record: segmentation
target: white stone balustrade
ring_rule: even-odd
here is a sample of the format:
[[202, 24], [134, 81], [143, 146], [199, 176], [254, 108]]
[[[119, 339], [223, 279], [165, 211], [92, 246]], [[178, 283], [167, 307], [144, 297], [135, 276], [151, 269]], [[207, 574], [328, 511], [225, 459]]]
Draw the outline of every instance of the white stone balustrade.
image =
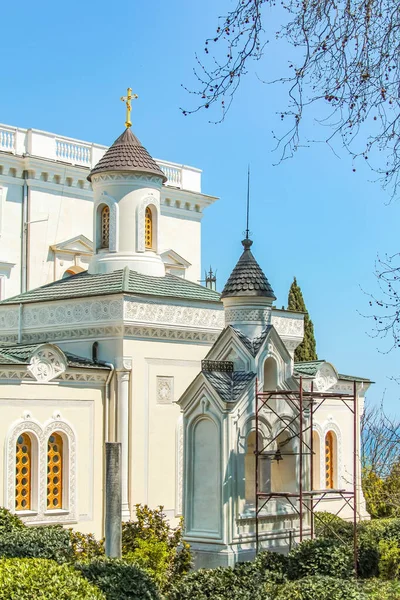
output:
[[91, 148], [89, 145], [85, 145], [74, 142], [69, 142], [61, 138], [56, 138], [56, 153], [57, 159], [61, 160], [65, 162], [69, 162], [90, 167], [91, 165]]
[[11, 152], [15, 152], [15, 145], [16, 133], [15, 129], [10, 128], [6, 126], [0, 126], [0, 150]]
[[[107, 146], [92, 143], [56, 135], [52, 133], [33, 129], [22, 129], [0, 124], [0, 151], [21, 155], [29, 155], [33, 157], [44, 158], [87, 168], [88, 170], [95, 166], [107, 150]], [[201, 192], [201, 170], [189, 166], [176, 164], [171, 162], [155, 159], [167, 178], [166, 186], [197, 192]]]

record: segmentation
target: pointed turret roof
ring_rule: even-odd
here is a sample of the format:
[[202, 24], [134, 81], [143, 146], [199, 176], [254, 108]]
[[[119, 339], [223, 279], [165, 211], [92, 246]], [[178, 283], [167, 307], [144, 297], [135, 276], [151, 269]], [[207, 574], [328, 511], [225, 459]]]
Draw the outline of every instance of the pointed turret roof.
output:
[[146, 173], [161, 177], [165, 183], [168, 179], [163, 172], [151, 156], [128, 127], [115, 141], [100, 160], [91, 171], [87, 179], [91, 182], [91, 177], [95, 174], [105, 172], [135, 172]]
[[276, 301], [276, 297], [268, 280], [250, 250], [250, 248], [253, 242], [247, 238], [242, 241], [244, 250], [232, 272], [222, 292], [221, 298], [244, 296], [253, 296], [270, 298]]

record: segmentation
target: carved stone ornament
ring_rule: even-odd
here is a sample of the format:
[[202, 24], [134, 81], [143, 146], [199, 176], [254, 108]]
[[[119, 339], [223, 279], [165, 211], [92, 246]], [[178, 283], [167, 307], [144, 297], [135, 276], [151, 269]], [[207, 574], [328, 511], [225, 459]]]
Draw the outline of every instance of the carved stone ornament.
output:
[[67, 361], [65, 356], [59, 348], [49, 344], [45, 344], [36, 349], [31, 357], [28, 369], [38, 382], [48, 382], [59, 376], [67, 370]]
[[314, 381], [314, 386], [317, 391], [326, 391], [328, 390], [337, 383], [337, 378], [332, 367], [328, 364], [324, 364], [317, 372]]
[[174, 378], [172, 377], [157, 376], [157, 404], [173, 404], [173, 396]]

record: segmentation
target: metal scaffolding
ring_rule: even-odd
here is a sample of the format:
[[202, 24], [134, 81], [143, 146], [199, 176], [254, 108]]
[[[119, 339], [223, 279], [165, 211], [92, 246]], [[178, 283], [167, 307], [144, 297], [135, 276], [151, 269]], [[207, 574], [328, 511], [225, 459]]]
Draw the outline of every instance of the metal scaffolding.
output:
[[[339, 516], [344, 507], [349, 507], [353, 513], [354, 557], [354, 569], [357, 574], [357, 493], [358, 461], [357, 432], [358, 406], [356, 381], [353, 382], [353, 392], [349, 394], [340, 393], [314, 392], [312, 381], [310, 391], [303, 390], [303, 377], [299, 378], [299, 390], [288, 390], [258, 391], [258, 380], [256, 380], [255, 397], [256, 444], [255, 455], [255, 464], [256, 552], [259, 552], [260, 540], [259, 523], [262, 511], [271, 499], [284, 499], [290, 504], [299, 519], [299, 529], [298, 536], [301, 543], [305, 536], [305, 522], [308, 517], [308, 530], [305, 537], [315, 538], [315, 519], [319, 519], [317, 508], [323, 500], [340, 500], [341, 502], [335, 514]], [[335, 489], [331, 488], [314, 490], [313, 458], [314, 454], [313, 441], [314, 414], [327, 400], [341, 402], [353, 413], [353, 472], [349, 487], [351, 489]], [[298, 464], [295, 469], [296, 475], [296, 491], [274, 491], [273, 489], [265, 490], [260, 479], [260, 459], [283, 460], [285, 455], [295, 455], [299, 457]], [[260, 416], [269, 410], [282, 423], [282, 427], [276, 435], [261, 447], [259, 438], [260, 430]], [[275, 444], [278, 438], [284, 432], [289, 433], [289, 440], [298, 440], [298, 451], [285, 453]], [[287, 411], [281, 411], [277, 409], [275, 400], [284, 401], [291, 408], [292, 416], [288, 421]], [[287, 416], [282, 417], [281, 412]]]

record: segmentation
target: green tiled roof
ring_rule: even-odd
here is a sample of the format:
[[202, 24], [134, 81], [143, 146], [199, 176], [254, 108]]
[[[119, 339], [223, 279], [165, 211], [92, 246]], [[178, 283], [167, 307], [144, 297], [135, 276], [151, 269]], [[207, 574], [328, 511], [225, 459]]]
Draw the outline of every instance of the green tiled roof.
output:
[[367, 378], [355, 376], [340, 374], [338, 376], [340, 380], [352, 381], [361, 382], [367, 382], [374, 383], [368, 378]]
[[90, 274], [86, 271], [54, 282], [2, 301], [0, 305], [69, 299], [73, 298], [104, 295], [124, 293], [161, 297], [180, 298], [190, 300], [213, 302], [220, 302], [220, 293], [179, 277], [169, 274], [164, 277], [158, 277], [143, 275], [126, 268], [105, 274]]
[[[28, 364], [32, 355], [37, 348], [44, 344], [34, 344], [32, 345], [24, 345], [6, 346], [0, 347], [0, 364]], [[111, 368], [100, 361], [94, 363], [92, 360], [75, 355], [60, 349], [63, 352], [67, 359], [69, 366], [76, 367], [84, 367], [104, 369], [108, 369]]]
[[[322, 364], [326, 362], [325, 360], [315, 360], [317, 361], [297, 362], [294, 363], [294, 372], [302, 375], [315, 376], [319, 368]], [[366, 382], [372, 382], [369, 378], [340, 374], [338, 374], [338, 379], [341, 380], [351, 381]]]
[[321, 360], [315, 360], [317, 361], [297, 362], [294, 363], [294, 371], [303, 374], [311, 376], [315, 376], [320, 366], [327, 361]]

